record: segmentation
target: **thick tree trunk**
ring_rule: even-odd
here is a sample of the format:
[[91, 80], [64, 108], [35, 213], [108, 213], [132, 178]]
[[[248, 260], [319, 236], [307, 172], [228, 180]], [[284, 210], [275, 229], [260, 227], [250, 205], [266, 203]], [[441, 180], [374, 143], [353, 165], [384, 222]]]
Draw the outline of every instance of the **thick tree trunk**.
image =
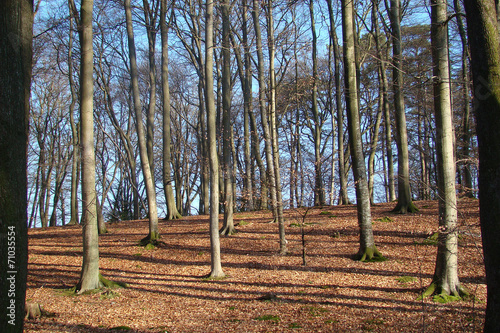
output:
[[465, 2], [474, 87], [474, 96], [479, 152], [479, 184], [480, 216], [487, 288], [487, 303], [484, 332], [491, 333], [500, 331], [500, 241], [500, 176], [500, 130], [500, 45], [499, 29], [496, 19], [495, 0], [469, 0]]
[[96, 189], [95, 174], [96, 170], [95, 165], [94, 140], [93, 101], [93, 43], [92, 22], [93, 0], [83, 0], [81, 7], [80, 30], [81, 61], [80, 72], [80, 105], [82, 161], [82, 199], [83, 229], [83, 259], [81, 276], [76, 288], [79, 293], [98, 288], [100, 287], [99, 274], [99, 256], [98, 239]]
[[355, 50], [354, 14], [353, 3], [351, 0], [342, 0], [342, 20], [343, 24], [344, 58], [345, 84], [346, 92], [345, 96], [346, 102], [351, 153], [356, 192], [358, 218], [358, 222], [360, 229], [360, 248], [356, 256], [358, 260], [365, 261], [378, 260], [383, 258], [375, 246], [372, 228], [372, 224], [370, 208], [370, 201], [366, 175], [365, 163], [363, 153], [362, 140], [360, 127], [359, 114]]
[[209, 151], [210, 173], [210, 235], [211, 257], [211, 267], [210, 278], [223, 278], [225, 275], [222, 269], [219, 233], [219, 168], [216, 137], [216, 116], [213, 77], [213, 54], [214, 50], [213, 35], [213, 27], [214, 23], [213, 10], [213, 2], [209, 0], [206, 3], [206, 20], [205, 43], [205, 97], [207, 113], [208, 145]]
[[145, 136], [142, 115], [142, 111], [138, 81], [138, 76], [136, 54], [133, 29], [132, 20], [132, 14], [130, 0], [125, 0], [125, 7], [129, 54], [130, 62], [130, 71], [132, 88], [133, 106], [135, 113], [135, 122], [138, 140], [139, 150], [142, 170], [145, 184], [148, 203], [149, 223], [149, 235], [142, 240], [142, 244], [151, 243], [156, 243], [160, 237], [158, 227], [158, 220], [156, 200], [156, 195], [154, 181], [149, 162], [146, 145], [146, 134]]
[[458, 241], [457, 214], [454, 144], [454, 137], [451, 100], [451, 90], [449, 72], [447, 22], [447, 0], [431, 0], [431, 38], [433, 65], [434, 87], [434, 104], [436, 123], [436, 145], [438, 160], [438, 189], [439, 211], [439, 239], [435, 270], [432, 283], [423, 296], [434, 293], [448, 300], [450, 295], [458, 297], [463, 293], [458, 277]]
[[29, 0], [8, 0], [1, 2], [0, 7], [0, 153], [0, 224], [0, 313], [2, 320], [2, 332], [10, 333], [14, 332], [19, 333], [23, 332], [23, 327], [26, 289], [28, 254], [27, 217], [27, 154], [30, 87], [32, 58], [32, 45], [33, 3]]

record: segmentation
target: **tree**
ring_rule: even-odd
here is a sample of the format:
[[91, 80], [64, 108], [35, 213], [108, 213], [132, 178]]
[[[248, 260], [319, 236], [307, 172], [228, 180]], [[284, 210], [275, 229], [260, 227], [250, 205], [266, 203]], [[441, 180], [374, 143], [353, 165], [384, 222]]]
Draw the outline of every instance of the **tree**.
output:
[[212, 0], [205, 1], [206, 9], [205, 51], [205, 86], [207, 117], [208, 141], [210, 169], [210, 233], [211, 255], [211, 269], [210, 278], [220, 278], [225, 276], [222, 269], [221, 260], [219, 231], [219, 181], [218, 177], [219, 173], [219, 168], [216, 137], [216, 118], [215, 101], [213, 79], [213, 54], [214, 50], [213, 35], [214, 18], [213, 9], [214, 4]]
[[231, 139], [232, 135], [231, 116], [231, 70], [230, 27], [230, 17], [231, 5], [229, 0], [224, 0], [221, 5], [222, 15], [222, 58], [222, 84], [223, 132], [222, 136], [223, 144], [223, 166], [222, 168], [224, 180], [224, 221], [223, 226], [220, 232], [223, 235], [230, 235], [235, 233], [233, 218], [234, 202], [233, 187], [233, 172], [232, 149]]
[[[330, 38], [333, 50], [334, 66], [335, 98], [335, 103], [337, 114], [338, 159], [338, 170], [340, 185], [340, 191], [339, 202], [342, 204], [349, 204], [349, 200], [347, 190], [347, 173], [345, 170], [344, 145], [344, 111], [342, 101], [341, 82], [340, 75], [341, 69], [340, 64], [341, 54], [336, 29], [333, 8], [331, 0], [327, 0], [330, 23]], [[333, 110], [332, 112], [332, 118], [333, 116]]]
[[0, 3], [0, 152], [2, 157], [0, 161], [0, 294], [0, 300], [3, 332], [23, 332], [28, 256], [27, 223], [27, 153], [29, 104], [32, 58], [33, 1], [28, 0], [22, 1], [10, 0]]
[[457, 212], [454, 145], [454, 135], [452, 119], [451, 92], [449, 72], [448, 46], [447, 5], [447, 0], [432, 0], [431, 5], [431, 32], [434, 84], [434, 106], [436, 118], [436, 143], [438, 159], [438, 189], [439, 215], [438, 248], [434, 275], [430, 287], [424, 292], [423, 297], [434, 293], [446, 300], [453, 299], [467, 292], [460, 285], [458, 274], [458, 243]]
[[381, 260], [383, 257], [376, 247], [374, 242], [371, 219], [369, 191], [366, 176], [366, 169], [364, 160], [359, 116], [357, 75], [356, 70], [355, 41], [353, 0], [342, 0], [342, 26], [344, 46], [345, 97], [351, 152], [351, 158], [352, 162], [356, 193], [358, 218], [358, 222], [360, 229], [360, 249], [355, 257], [361, 261]]
[[154, 178], [152, 174], [146, 147], [146, 137], [144, 131], [138, 79], [137, 62], [133, 29], [132, 20], [132, 13], [130, 0], [125, 0], [124, 4], [125, 8], [127, 33], [129, 53], [130, 63], [130, 72], [132, 89], [133, 105], [135, 113], [135, 119], [140, 155], [141, 165], [146, 186], [146, 193], [148, 202], [149, 224], [149, 234], [140, 243], [145, 244], [150, 243], [155, 244], [160, 237], [158, 227], [158, 217], [156, 201], [156, 195], [154, 183]]
[[162, 57], [161, 69], [162, 91], [163, 117], [163, 181], [167, 210], [167, 214], [166, 218], [169, 220], [178, 218], [182, 215], [178, 211], [176, 205], [172, 186], [171, 167], [171, 117], [170, 94], [170, 90], [168, 78], [168, 38], [169, 28], [166, 21], [167, 9], [167, 0], [161, 0], [160, 9], [160, 25], [161, 35]]
[[398, 152], [398, 202], [393, 211], [404, 214], [418, 211], [412, 200], [410, 184], [408, 144], [405, 109], [403, 91], [402, 45], [401, 44], [401, 30], [400, 26], [401, 18], [401, 4], [400, 0], [391, 0], [389, 13], [390, 15], [393, 51], [393, 77], [394, 101], [396, 120], [396, 132]]
[[81, 130], [81, 152], [82, 174], [82, 192], [83, 258], [81, 276], [76, 288], [80, 293], [100, 287], [99, 274], [99, 256], [98, 239], [97, 216], [97, 202], [95, 182], [95, 169], [93, 103], [93, 39], [92, 22], [93, 0], [83, 0], [80, 12], [80, 27], [79, 31], [80, 39], [81, 58], [80, 67], [80, 108]]
[[500, 173], [500, 161], [498, 157], [500, 153], [500, 47], [499, 27], [497, 21], [496, 1], [490, 0], [466, 0], [465, 7], [467, 18], [468, 34], [471, 56], [471, 63], [474, 91], [475, 112], [479, 150], [479, 183], [480, 217], [487, 289], [487, 302], [484, 332], [500, 332], [500, 278], [500, 244], [498, 240], [500, 236]]

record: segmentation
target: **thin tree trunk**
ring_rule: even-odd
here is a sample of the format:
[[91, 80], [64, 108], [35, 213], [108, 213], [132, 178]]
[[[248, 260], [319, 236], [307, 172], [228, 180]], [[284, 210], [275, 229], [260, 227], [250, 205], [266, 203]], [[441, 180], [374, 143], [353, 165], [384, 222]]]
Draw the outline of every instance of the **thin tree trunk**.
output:
[[165, 197], [167, 208], [167, 214], [166, 219], [169, 220], [180, 218], [181, 216], [177, 209], [172, 184], [171, 157], [171, 118], [170, 95], [170, 91], [168, 77], [168, 36], [169, 28], [166, 22], [167, 0], [161, 0], [160, 9], [160, 23], [161, 35], [162, 57], [161, 69], [162, 91], [163, 117], [163, 170], [163, 182]]
[[339, 202], [342, 204], [348, 204], [349, 200], [347, 190], [347, 174], [345, 168], [344, 135], [344, 112], [342, 98], [342, 92], [340, 74], [341, 69], [340, 64], [341, 55], [338, 38], [336, 32], [332, 1], [327, 0], [330, 22], [330, 37], [333, 48], [334, 61], [335, 83], [336, 106], [337, 114], [338, 160], [338, 170], [340, 186], [340, 193]]
[[210, 278], [220, 278], [226, 276], [222, 270], [219, 232], [219, 183], [218, 179], [219, 173], [219, 168], [216, 137], [216, 116], [213, 77], [213, 54], [214, 50], [213, 35], [213, 28], [214, 24], [213, 9], [214, 4], [211, 0], [205, 1], [206, 7], [206, 20], [205, 43], [205, 95], [207, 114], [208, 143], [210, 168], [210, 235], [211, 257], [211, 267]]
[[230, 17], [231, 5], [229, 0], [223, 0], [221, 5], [222, 15], [222, 105], [222, 113], [223, 131], [222, 135], [223, 145], [223, 164], [222, 171], [224, 179], [224, 220], [222, 229], [220, 231], [221, 235], [231, 235], [236, 232], [233, 219], [234, 201], [233, 190], [232, 186], [233, 182], [233, 169], [231, 137], [232, 137], [231, 116], [231, 73], [230, 30]]
[[417, 207], [413, 204], [412, 200], [410, 182], [408, 145], [407, 130], [403, 90], [403, 77], [401, 35], [400, 27], [401, 15], [400, 0], [390, 0], [390, 18], [393, 43], [393, 79], [394, 101], [396, 120], [397, 145], [398, 149], [398, 202], [393, 211], [404, 214], [418, 211]]
[[137, 63], [133, 29], [132, 20], [132, 14], [130, 0], [125, 0], [125, 6], [126, 20], [130, 65], [130, 69], [132, 89], [133, 105], [135, 113], [135, 119], [138, 141], [141, 164], [145, 184], [148, 203], [149, 221], [149, 235], [144, 238], [141, 242], [144, 244], [150, 243], [155, 244], [160, 237], [158, 229], [158, 217], [157, 212], [155, 187], [147, 153], [146, 142], [142, 117], [142, 111], [138, 81]]

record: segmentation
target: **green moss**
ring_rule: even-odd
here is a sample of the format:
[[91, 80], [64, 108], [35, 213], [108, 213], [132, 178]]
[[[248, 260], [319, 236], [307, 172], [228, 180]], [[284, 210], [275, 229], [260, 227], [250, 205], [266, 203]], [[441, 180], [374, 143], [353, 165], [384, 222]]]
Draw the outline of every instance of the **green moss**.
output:
[[360, 252], [354, 256], [354, 259], [363, 262], [382, 262], [388, 260], [377, 250], [376, 246], [372, 246], [365, 249], [363, 253], [360, 249]]
[[296, 323], [290, 323], [288, 327], [291, 329], [299, 329], [303, 327], [300, 324]]
[[112, 281], [105, 278], [100, 274], [99, 275], [99, 279], [101, 284], [106, 287], [111, 289], [116, 288], [128, 288], [128, 284], [127, 284], [123, 282]]
[[390, 217], [386, 216], [384, 217], [375, 219], [377, 220], [375, 221], [382, 222], [393, 222], [393, 221]]
[[273, 315], [267, 314], [269, 315], [264, 315], [254, 318], [255, 320], [264, 321], [270, 321], [279, 322], [281, 320], [279, 316]]
[[243, 220], [239, 222], [238, 225], [239, 226], [243, 226], [251, 224], [249, 223], [251, 222], [243, 221]]
[[396, 278], [396, 282], [397, 281], [400, 283], [405, 284], [407, 283], [416, 281], [416, 278], [411, 276], [401, 276], [403, 277]]

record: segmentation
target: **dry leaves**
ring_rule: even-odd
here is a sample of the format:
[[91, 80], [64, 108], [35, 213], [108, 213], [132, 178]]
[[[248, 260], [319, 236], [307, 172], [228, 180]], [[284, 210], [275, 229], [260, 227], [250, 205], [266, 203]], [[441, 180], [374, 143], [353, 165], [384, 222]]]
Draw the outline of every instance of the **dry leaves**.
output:
[[81, 266], [82, 244], [80, 226], [29, 230], [30, 255], [27, 300], [40, 303], [44, 310], [54, 315], [26, 321], [25, 332], [318, 332], [426, 332], [481, 331], [485, 311], [486, 290], [480, 238], [478, 204], [477, 200], [460, 200], [459, 205], [460, 238], [459, 275], [462, 283], [475, 297], [469, 300], [446, 304], [435, 303], [431, 300], [417, 301], [419, 294], [430, 282], [434, 269], [436, 245], [425, 245], [425, 240], [437, 230], [437, 203], [432, 201], [416, 202], [421, 212], [411, 215], [394, 215], [389, 212], [394, 204], [383, 204], [373, 207], [373, 225], [376, 244], [388, 261], [376, 263], [359, 263], [350, 258], [358, 249], [359, 240], [355, 206], [327, 206], [308, 210], [304, 226], [307, 266], [302, 265], [301, 225], [304, 211], [288, 210], [286, 225], [289, 255], [279, 257], [278, 226], [271, 221], [270, 212], [236, 213], [235, 218], [238, 234], [221, 238], [223, 268], [228, 277], [222, 280], [208, 281], [201, 278], [210, 271], [208, 216], [187, 217], [180, 220], [159, 222], [162, 242], [158, 248], [147, 250], [137, 245], [139, 240], [146, 235], [148, 226], [146, 221], [127, 221], [108, 225], [110, 233], [100, 237], [100, 271], [106, 278], [128, 283], [130, 288], [107, 290], [80, 296], [69, 296], [62, 291], [76, 284]]

